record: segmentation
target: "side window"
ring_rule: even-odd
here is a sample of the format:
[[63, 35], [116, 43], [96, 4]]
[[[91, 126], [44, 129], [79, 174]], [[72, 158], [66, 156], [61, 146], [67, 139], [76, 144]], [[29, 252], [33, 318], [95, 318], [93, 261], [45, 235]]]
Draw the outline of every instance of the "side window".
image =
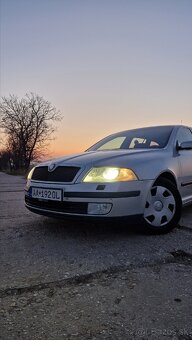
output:
[[183, 142], [190, 141], [192, 141], [192, 133], [190, 129], [188, 128], [181, 127], [178, 132], [177, 134], [177, 138], [176, 138], [179, 143], [179, 144]]
[[146, 139], [137, 137], [136, 137], [132, 139], [130, 145], [129, 144], [129, 149], [135, 148], [139, 148], [140, 146], [145, 145], [146, 141]]
[[129, 149], [138, 148], [150, 148], [148, 147], [152, 148], [154, 147], [156, 148], [161, 146], [156, 142], [152, 140], [151, 141], [144, 138], [143, 138], [136, 137], [132, 139], [130, 145], [129, 144]]

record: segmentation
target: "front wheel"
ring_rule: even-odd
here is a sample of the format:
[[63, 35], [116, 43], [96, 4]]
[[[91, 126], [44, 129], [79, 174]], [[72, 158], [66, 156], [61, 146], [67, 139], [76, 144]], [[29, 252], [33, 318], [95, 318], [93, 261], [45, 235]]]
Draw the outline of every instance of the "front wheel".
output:
[[178, 223], [180, 219], [181, 215], [182, 203], [180, 195], [176, 187], [173, 183], [166, 179], [160, 179], [155, 186], [151, 188], [147, 196], [144, 212], [144, 216], [145, 230], [151, 233], [161, 234], [162, 233], [166, 233], [173, 229]]

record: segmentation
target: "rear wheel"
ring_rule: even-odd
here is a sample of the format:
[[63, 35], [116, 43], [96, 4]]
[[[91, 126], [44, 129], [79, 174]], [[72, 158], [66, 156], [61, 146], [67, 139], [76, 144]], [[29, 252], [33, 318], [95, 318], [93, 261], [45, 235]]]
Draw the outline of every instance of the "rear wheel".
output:
[[147, 232], [159, 234], [162, 233], [167, 233], [177, 225], [179, 221], [181, 216], [181, 212], [182, 204], [180, 195], [176, 187], [173, 183], [166, 179], [159, 179], [155, 186], [151, 188], [147, 196], [147, 199], [145, 205], [144, 216], [145, 228]]

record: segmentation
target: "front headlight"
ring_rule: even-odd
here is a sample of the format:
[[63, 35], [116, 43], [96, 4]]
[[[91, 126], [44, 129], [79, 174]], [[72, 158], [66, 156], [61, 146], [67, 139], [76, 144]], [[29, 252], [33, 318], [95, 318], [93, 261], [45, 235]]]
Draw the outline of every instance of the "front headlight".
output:
[[35, 167], [33, 167], [28, 174], [27, 179], [28, 180], [30, 180], [32, 177]]
[[138, 179], [136, 175], [132, 170], [127, 168], [109, 167], [95, 167], [90, 170], [83, 179], [83, 182], [98, 182], [96, 183], [105, 182], [112, 182], [131, 181], [138, 180]]

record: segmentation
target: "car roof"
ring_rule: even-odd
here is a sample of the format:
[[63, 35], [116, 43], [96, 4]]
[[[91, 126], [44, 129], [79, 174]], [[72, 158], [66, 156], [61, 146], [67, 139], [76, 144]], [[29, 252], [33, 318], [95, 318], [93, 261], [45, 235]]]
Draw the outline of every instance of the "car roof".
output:
[[181, 127], [190, 128], [191, 130], [191, 127], [180, 124], [176, 125], [163, 125], [149, 126], [143, 127], [133, 128], [116, 132], [111, 134], [111, 136], [114, 135], [121, 133], [126, 133], [130, 131], [135, 131], [140, 130], [151, 129], [155, 128], [153, 129], [167, 128], [171, 128], [173, 129]]

